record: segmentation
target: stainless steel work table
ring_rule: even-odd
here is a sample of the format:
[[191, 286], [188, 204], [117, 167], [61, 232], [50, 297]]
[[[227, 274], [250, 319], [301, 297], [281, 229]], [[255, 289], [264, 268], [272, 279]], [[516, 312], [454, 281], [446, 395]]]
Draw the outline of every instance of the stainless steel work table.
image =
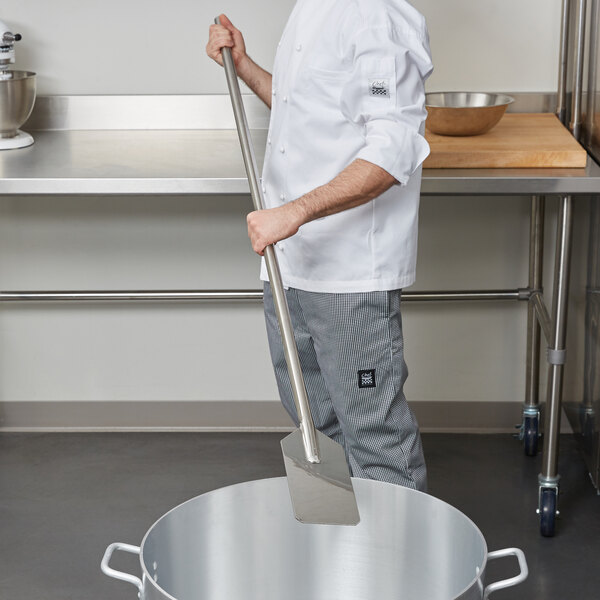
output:
[[[47, 97], [38, 99], [33, 117], [23, 129], [32, 133], [36, 144], [26, 149], [0, 152], [0, 196], [29, 195], [194, 195], [201, 196], [250, 194], [229, 102], [221, 96], [125, 97], [89, 97]], [[528, 308], [526, 387], [521, 434], [527, 455], [537, 455], [540, 424], [539, 383], [540, 344], [542, 332], [548, 344], [549, 382], [546, 403], [543, 466], [539, 479], [541, 532], [553, 535], [559, 487], [558, 440], [565, 349], [568, 288], [572, 233], [573, 196], [600, 193], [600, 167], [589, 158], [585, 169], [424, 169], [421, 194], [428, 196], [503, 195], [531, 195], [529, 278], [527, 287], [508, 290], [406, 291], [402, 301], [527, 301]], [[215, 301], [261, 301], [261, 290], [236, 290], [0, 291], [0, 302]], [[561, 197], [558, 218], [552, 316], [542, 298], [544, 208], [546, 194]], [[249, 97], [245, 102], [253, 132], [258, 162], [262, 164], [267, 138], [268, 114], [255, 98]], [[552, 98], [523, 95], [517, 100], [522, 112], [539, 112], [539, 101], [546, 107], [553, 103]]]
[[[28, 148], [0, 153], [0, 194], [28, 195], [137, 195], [150, 194], [179, 195], [248, 194], [249, 190], [235, 130], [78, 130], [74, 131], [32, 131], [36, 143]], [[592, 194], [600, 191], [600, 167], [590, 158], [586, 169], [424, 169], [422, 195], [509, 195]], [[266, 141], [266, 130], [253, 130], [258, 162], [262, 163]]]

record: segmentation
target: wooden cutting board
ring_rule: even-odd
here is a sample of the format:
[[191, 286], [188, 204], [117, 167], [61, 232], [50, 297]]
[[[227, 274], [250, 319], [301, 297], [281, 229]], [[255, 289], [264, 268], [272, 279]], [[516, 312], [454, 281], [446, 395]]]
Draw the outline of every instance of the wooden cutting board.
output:
[[516, 113], [505, 114], [497, 126], [487, 133], [479, 136], [459, 137], [442, 136], [426, 131], [426, 136], [431, 148], [431, 153], [424, 163], [424, 168], [542, 168], [546, 167], [585, 168], [588, 154], [571, 135], [554, 114], [544, 113]]

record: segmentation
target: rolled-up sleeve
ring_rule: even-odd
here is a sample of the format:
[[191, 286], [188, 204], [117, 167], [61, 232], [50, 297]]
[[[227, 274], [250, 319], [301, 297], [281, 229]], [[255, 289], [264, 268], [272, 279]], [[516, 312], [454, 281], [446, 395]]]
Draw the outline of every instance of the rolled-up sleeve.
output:
[[352, 73], [342, 91], [341, 105], [344, 116], [362, 130], [366, 142], [354, 159], [365, 160], [377, 165], [392, 175], [400, 184], [404, 185], [429, 154], [429, 146], [423, 135], [426, 116], [424, 84], [433, 69], [426, 30], [418, 32], [410, 28], [396, 28], [392, 26], [363, 28], [353, 37], [352, 50]]

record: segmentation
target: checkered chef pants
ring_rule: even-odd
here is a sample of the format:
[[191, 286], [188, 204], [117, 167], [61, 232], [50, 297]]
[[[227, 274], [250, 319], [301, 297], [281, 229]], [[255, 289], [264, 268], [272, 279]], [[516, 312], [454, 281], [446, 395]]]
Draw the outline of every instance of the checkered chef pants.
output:
[[[353, 476], [385, 481], [424, 491], [427, 486], [426, 469], [418, 426], [403, 393], [403, 386], [408, 374], [403, 355], [403, 340], [400, 307], [401, 291], [332, 294], [308, 292], [290, 288], [286, 294], [312, 414], [316, 428], [343, 446]], [[282, 403], [296, 424], [298, 420], [269, 282], [264, 284], [264, 306], [270, 351]]]

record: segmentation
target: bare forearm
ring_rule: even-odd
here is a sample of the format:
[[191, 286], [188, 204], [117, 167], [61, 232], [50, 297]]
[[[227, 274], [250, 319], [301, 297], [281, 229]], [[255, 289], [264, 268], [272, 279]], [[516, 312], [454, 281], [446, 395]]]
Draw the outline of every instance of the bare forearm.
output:
[[301, 226], [313, 220], [365, 204], [383, 193], [397, 182], [395, 178], [381, 168], [367, 161], [356, 160], [330, 182], [310, 192], [298, 199], [278, 207], [265, 210], [254, 211], [248, 215], [248, 231], [254, 251], [262, 255], [266, 246], [287, 238], [295, 234]]
[[353, 162], [332, 181], [312, 191], [291, 203], [296, 205], [301, 216], [302, 224], [320, 218], [362, 205], [381, 195], [397, 182], [395, 178], [382, 168], [367, 161], [358, 159]]
[[272, 91], [272, 75], [263, 69], [258, 65], [247, 55], [244, 60], [238, 65], [237, 71], [239, 76], [262, 101], [271, 109]]

